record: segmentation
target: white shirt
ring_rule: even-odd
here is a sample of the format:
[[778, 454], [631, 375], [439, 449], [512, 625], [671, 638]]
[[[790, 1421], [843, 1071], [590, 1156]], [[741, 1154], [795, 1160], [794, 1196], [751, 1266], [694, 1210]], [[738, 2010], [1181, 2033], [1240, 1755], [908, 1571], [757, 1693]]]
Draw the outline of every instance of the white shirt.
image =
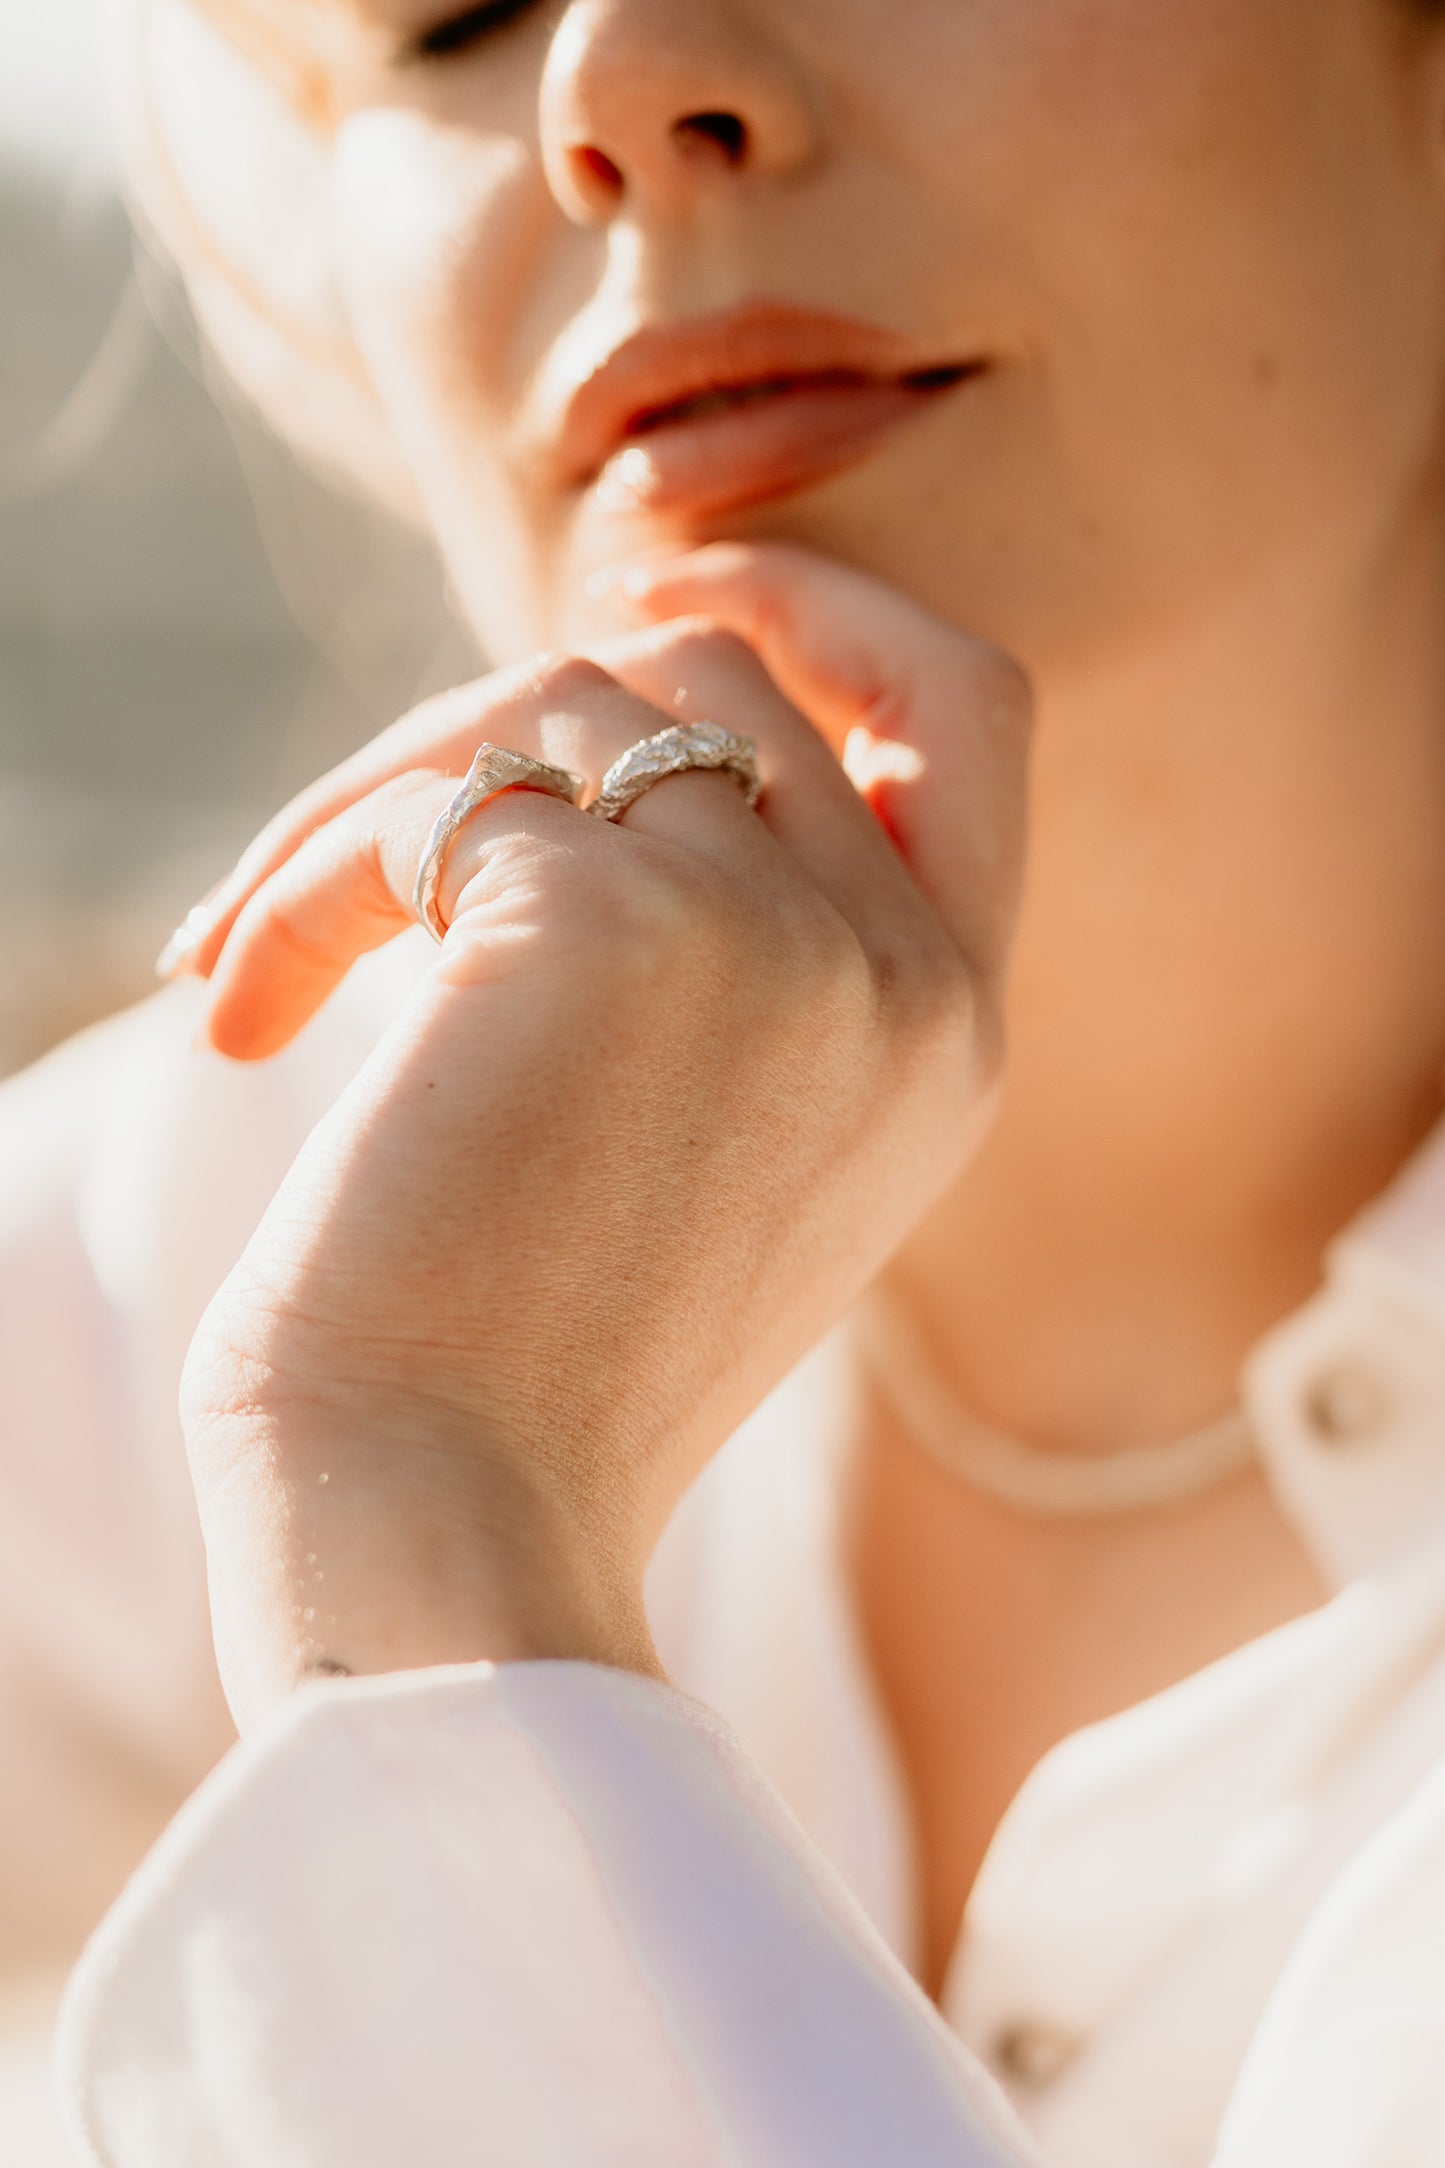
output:
[[[61, 2055], [70, 2115], [114, 2168], [400, 2168], [400, 2163], [774, 2168], [1043, 2161], [1058, 2168], [1445, 2168], [1445, 1141], [1437, 1141], [1332, 1250], [1325, 1292], [1258, 1349], [1245, 1382], [1268, 1477], [1337, 1598], [1151, 1702], [1068, 1740], [1041, 1763], [1003, 1820], [970, 1902], [939, 2016], [912, 1987], [913, 1869], [898, 1774], [855, 1639], [832, 1529], [835, 1350], [822, 1349], [741, 1432], [686, 1501], [649, 1589], [660, 1649], [683, 1693], [583, 1666], [479, 1667], [311, 1688], [202, 1786], [114, 1908], [76, 1976]], [[123, 1018], [0, 1093], [1, 1703], [8, 1771], [0, 1802], [0, 1954], [14, 2003], [57, 1966], [158, 1820], [200, 1778], [226, 1738], [206, 1637], [203, 1572], [171, 1403], [187, 1336], [308, 1128], [358, 1062], [415, 967], [405, 942], [358, 975], [296, 1049], [261, 1071], [189, 1058], [187, 994]], [[0, 2117], [26, 2090], [0, 2058]]]

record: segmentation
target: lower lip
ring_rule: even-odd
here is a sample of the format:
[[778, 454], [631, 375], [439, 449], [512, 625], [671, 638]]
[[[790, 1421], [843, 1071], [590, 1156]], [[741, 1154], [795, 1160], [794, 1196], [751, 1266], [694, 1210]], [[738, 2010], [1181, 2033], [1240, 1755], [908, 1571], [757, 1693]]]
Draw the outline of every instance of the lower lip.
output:
[[665, 424], [632, 439], [607, 462], [593, 485], [595, 500], [604, 510], [617, 513], [714, 515], [788, 496], [857, 464], [881, 440], [969, 380], [966, 374], [941, 384], [876, 381], [803, 383], [768, 397]]

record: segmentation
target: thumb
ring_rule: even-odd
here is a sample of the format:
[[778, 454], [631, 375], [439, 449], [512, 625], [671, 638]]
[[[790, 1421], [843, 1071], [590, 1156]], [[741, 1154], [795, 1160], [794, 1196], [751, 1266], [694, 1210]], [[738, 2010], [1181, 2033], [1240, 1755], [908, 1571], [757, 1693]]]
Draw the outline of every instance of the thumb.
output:
[[719, 543], [671, 558], [645, 560], [628, 567], [616, 585], [638, 613], [655, 621], [682, 616], [704, 616], [748, 642], [784, 694], [827, 738], [947, 924], [967, 928], [975, 941], [999, 958], [1011, 940], [1022, 877], [1032, 692], [1024, 672], [1002, 651], [963, 631], [878, 579], [801, 548], [786, 545]]

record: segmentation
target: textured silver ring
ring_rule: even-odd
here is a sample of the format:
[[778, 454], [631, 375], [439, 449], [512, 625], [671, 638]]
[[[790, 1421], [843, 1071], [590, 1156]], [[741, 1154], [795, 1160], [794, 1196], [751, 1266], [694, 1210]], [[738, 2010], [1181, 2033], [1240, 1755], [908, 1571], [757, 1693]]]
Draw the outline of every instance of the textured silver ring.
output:
[[448, 931], [437, 905], [448, 851], [460, 829], [490, 799], [508, 788], [531, 790], [579, 804], [586, 786], [583, 777], [535, 760], [518, 752], [486, 742], [482, 743], [458, 791], [434, 823], [420, 861], [413, 898], [415, 915], [439, 944]]
[[755, 744], [715, 722], [704, 721], [669, 727], [633, 745], [610, 766], [588, 811], [615, 823], [646, 791], [668, 776], [694, 769], [721, 771], [731, 775], [743, 791], [749, 807], [756, 807], [762, 790]]

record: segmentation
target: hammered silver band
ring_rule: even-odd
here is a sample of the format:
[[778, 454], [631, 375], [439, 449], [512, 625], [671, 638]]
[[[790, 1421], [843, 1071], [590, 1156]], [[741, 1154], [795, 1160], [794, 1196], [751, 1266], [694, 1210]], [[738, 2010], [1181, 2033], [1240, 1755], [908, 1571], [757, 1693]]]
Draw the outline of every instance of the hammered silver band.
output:
[[460, 788], [433, 825], [419, 867], [412, 901], [417, 918], [439, 944], [448, 931], [437, 904], [448, 852], [460, 829], [490, 799], [508, 788], [531, 790], [579, 804], [586, 787], [584, 778], [509, 749], [483, 741]]
[[762, 789], [755, 744], [714, 721], [671, 726], [633, 745], [607, 769], [599, 793], [587, 810], [615, 823], [647, 791], [668, 776], [694, 769], [722, 771], [732, 776], [743, 791], [750, 808], [757, 805]]

